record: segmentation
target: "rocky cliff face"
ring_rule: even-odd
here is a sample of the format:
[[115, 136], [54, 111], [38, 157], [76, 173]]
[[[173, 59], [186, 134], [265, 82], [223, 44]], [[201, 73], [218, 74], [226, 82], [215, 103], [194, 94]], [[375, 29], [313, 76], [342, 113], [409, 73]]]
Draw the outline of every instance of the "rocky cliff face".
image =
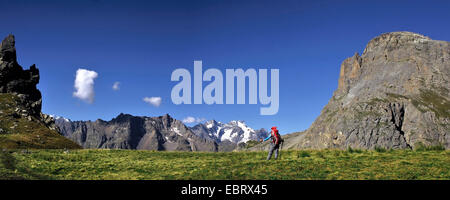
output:
[[409, 32], [393, 32], [378, 36], [370, 41], [361, 56], [358, 53], [342, 62], [337, 89], [328, 103], [324, 108], [320, 115], [306, 132], [290, 138], [286, 143], [291, 148], [348, 148], [346, 147], [369, 149], [377, 147], [398, 149], [399, 148], [413, 148], [417, 145], [444, 145], [446, 149], [450, 147], [450, 102], [449, 92], [450, 86], [449, 80], [450, 68], [450, 43], [445, 41], [436, 41], [422, 35]]
[[36, 86], [39, 82], [39, 71], [34, 64], [27, 70], [23, 70], [17, 61], [15, 45], [15, 39], [13, 35], [9, 35], [4, 39], [0, 45], [0, 148], [81, 148], [78, 145], [70, 141], [59, 135], [54, 124], [54, 120], [46, 114], [41, 113], [42, 96]]
[[98, 148], [121, 149], [135, 149], [177, 151], [218, 151], [218, 145], [212, 140], [202, 138], [196, 135], [180, 121], [174, 119], [168, 115], [157, 117], [139, 117], [126, 114], [121, 114], [110, 121], [97, 120], [95, 121], [72, 121], [61, 118], [56, 119], [56, 124], [64, 136], [79, 144], [85, 148]]

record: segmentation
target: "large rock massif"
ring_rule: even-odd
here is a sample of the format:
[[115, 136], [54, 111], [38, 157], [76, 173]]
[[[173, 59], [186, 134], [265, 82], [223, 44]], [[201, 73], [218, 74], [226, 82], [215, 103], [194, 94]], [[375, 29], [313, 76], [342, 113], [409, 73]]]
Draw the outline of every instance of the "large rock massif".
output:
[[80, 148], [80, 146], [69, 140], [63, 137], [59, 134], [52, 118], [45, 114], [41, 113], [42, 97], [40, 92], [36, 86], [39, 82], [39, 71], [34, 64], [27, 70], [23, 70], [17, 61], [15, 43], [15, 39], [13, 35], [8, 35], [2, 42], [0, 46], [0, 148]]
[[358, 53], [342, 62], [337, 89], [328, 103], [323, 109], [320, 115], [307, 131], [290, 136], [285, 145], [289, 148], [314, 148], [318, 149], [329, 148], [359, 148], [366, 149], [383, 148], [402, 149], [413, 148], [419, 145], [442, 145], [446, 148], [450, 148], [450, 99], [449, 95], [450, 85], [449, 81], [450, 67], [450, 42], [433, 40], [425, 36], [409, 32], [394, 32], [381, 35], [369, 41], [361, 57]]
[[173, 118], [167, 114], [159, 117], [148, 117], [134, 116], [127, 114], [121, 114], [109, 121], [98, 120], [94, 121], [72, 121], [60, 117], [56, 119], [56, 124], [59, 128], [61, 133], [66, 137], [86, 148], [128, 149], [142, 149], [147, 150], [170, 151], [218, 151], [218, 145], [215, 141], [203, 138], [196, 135], [180, 121]]

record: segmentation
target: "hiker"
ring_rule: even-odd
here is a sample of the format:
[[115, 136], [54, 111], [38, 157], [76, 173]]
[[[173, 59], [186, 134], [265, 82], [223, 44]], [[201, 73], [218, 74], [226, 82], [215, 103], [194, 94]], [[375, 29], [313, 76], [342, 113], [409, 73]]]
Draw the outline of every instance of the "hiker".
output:
[[272, 139], [271, 143], [271, 147], [268, 154], [267, 160], [270, 160], [271, 157], [274, 151], [275, 151], [275, 159], [279, 158], [278, 157], [278, 156], [280, 145], [282, 142], [281, 136], [280, 135], [278, 131], [276, 126], [275, 126], [271, 128], [271, 133], [268, 137], [263, 140], [266, 141], [269, 139]]

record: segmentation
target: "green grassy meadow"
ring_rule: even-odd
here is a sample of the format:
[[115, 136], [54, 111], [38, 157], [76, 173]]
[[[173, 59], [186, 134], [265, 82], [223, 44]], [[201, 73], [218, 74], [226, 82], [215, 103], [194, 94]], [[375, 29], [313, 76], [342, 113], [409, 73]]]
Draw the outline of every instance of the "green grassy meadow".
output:
[[55, 130], [49, 130], [44, 124], [34, 117], [30, 116], [30, 120], [16, 113], [21, 110], [28, 110], [21, 105], [19, 98], [15, 95], [7, 93], [0, 94], [0, 149], [25, 149], [29, 148], [38, 149], [62, 149], [66, 148], [68, 149], [81, 148], [78, 144], [64, 137]]
[[327, 150], [283, 151], [281, 159], [268, 161], [265, 160], [267, 152], [241, 152], [219, 153], [193, 152], [165, 152], [129, 150], [2, 150], [0, 158], [0, 179], [42, 179], [111, 180], [124, 179], [165, 180], [214, 179], [238, 180], [261, 179], [296, 179], [399, 179], [450, 179], [450, 150], [428, 150], [424, 151], [402, 150], [383, 151], [351, 150]]

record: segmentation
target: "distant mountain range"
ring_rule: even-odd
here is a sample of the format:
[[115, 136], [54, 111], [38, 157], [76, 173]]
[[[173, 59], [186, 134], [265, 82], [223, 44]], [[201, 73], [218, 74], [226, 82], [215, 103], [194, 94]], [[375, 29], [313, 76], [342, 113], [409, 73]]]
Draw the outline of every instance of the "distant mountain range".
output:
[[196, 134], [204, 138], [208, 138], [220, 143], [225, 141], [229, 141], [236, 144], [248, 142], [250, 140], [259, 140], [268, 136], [268, 132], [264, 129], [255, 130], [246, 125], [244, 121], [239, 121], [235, 120], [225, 124], [214, 120], [210, 120], [202, 124], [198, 124], [190, 129]]
[[190, 128], [180, 121], [173, 118], [167, 114], [159, 117], [152, 117], [134, 116], [127, 114], [121, 114], [109, 121], [100, 120], [92, 121], [74, 121], [61, 117], [55, 117], [55, 123], [63, 136], [79, 144], [84, 148], [100, 148], [123, 149], [141, 149], [165, 151], [231, 151], [235, 149], [239, 143], [246, 142], [250, 140], [258, 140], [269, 135], [265, 129], [255, 130], [249, 127], [242, 121], [232, 121], [226, 124], [212, 120], [206, 122]]

